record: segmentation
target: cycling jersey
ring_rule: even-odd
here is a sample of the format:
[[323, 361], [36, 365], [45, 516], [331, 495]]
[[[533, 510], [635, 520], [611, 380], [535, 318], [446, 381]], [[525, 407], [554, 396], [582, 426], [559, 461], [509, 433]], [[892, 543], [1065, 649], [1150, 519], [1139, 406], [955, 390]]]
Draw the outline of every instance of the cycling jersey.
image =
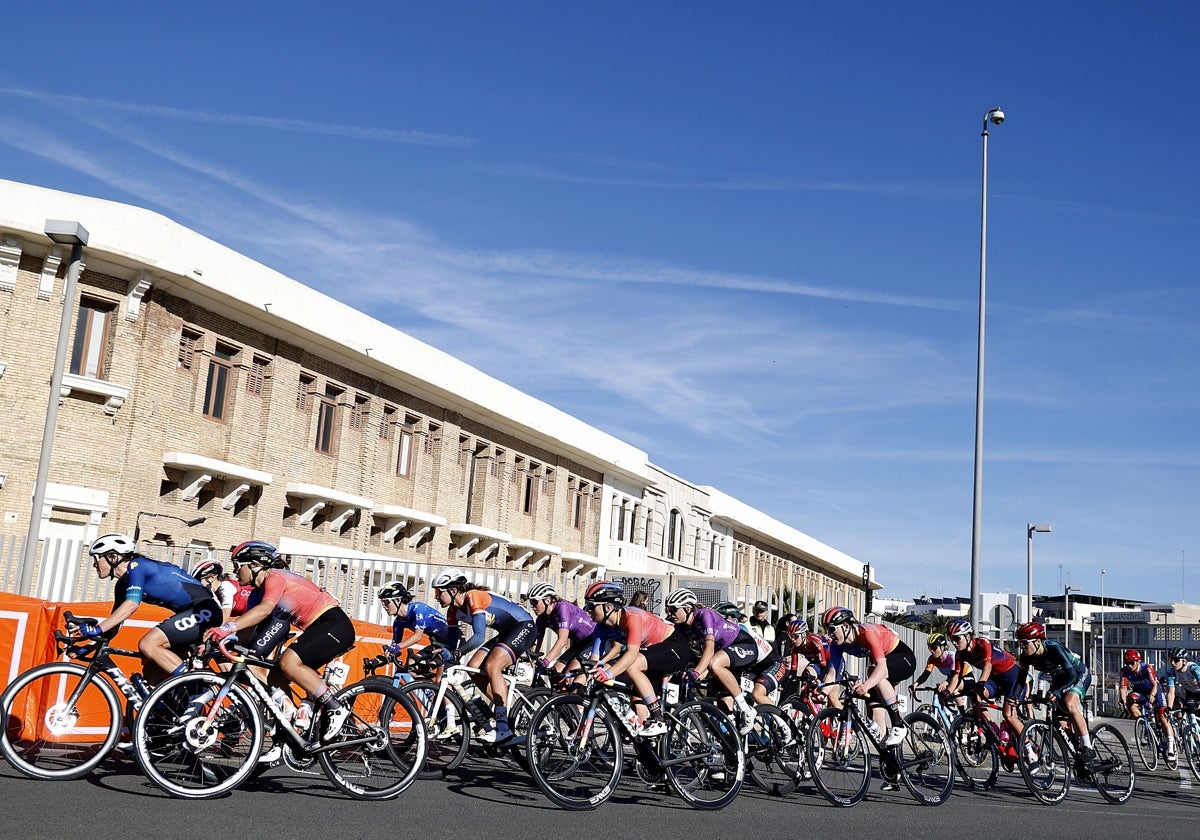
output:
[[860, 657], [865, 657], [871, 660], [886, 659], [888, 654], [897, 648], [901, 643], [897, 634], [885, 625], [870, 623], [858, 624], [855, 642], [847, 644], [831, 644], [830, 666], [839, 677], [845, 669], [845, 654]]
[[[518, 604], [482, 589], [471, 589], [463, 593], [463, 606], [451, 605], [447, 612], [447, 623], [452, 626], [457, 625], [459, 621], [468, 620], [472, 628], [472, 635], [461, 648], [461, 653], [469, 653], [483, 646], [487, 628], [493, 629], [503, 638], [507, 638], [512, 630], [514, 634], [524, 625], [528, 625], [528, 631], [519, 633], [520, 642], [526, 650], [533, 642], [534, 618]], [[460, 617], [465, 614], [469, 619]]]
[[1149, 695], [1157, 691], [1159, 687], [1155, 670], [1149, 663], [1141, 663], [1138, 667], [1122, 666], [1120, 673], [1121, 686], [1144, 695]]
[[831, 640], [827, 637], [813, 633], [808, 633], [803, 641], [793, 647], [794, 652], [805, 657], [809, 663], [808, 667], [813, 669], [819, 677], [829, 667], [831, 652]]
[[596, 623], [584, 609], [569, 601], [559, 600], [549, 606], [536, 620], [537, 635], [540, 639], [548, 629], [556, 633], [567, 629], [569, 638], [576, 642], [588, 639], [595, 633]]
[[1067, 691], [1073, 691], [1082, 696], [1090, 682], [1090, 672], [1079, 657], [1058, 642], [1045, 640], [1042, 654], [1022, 654], [1019, 660], [1022, 679], [1031, 667], [1036, 669], [1050, 682], [1049, 693], [1059, 697]]
[[292, 572], [278, 569], [270, 569], [265, 578], [249, 599], [248, 610], [265, 600], [275, 603], [272, 615], [284, 619], [303, 630], [311, 624], [323, 613], [339, 604], [338, 600], [325, 590], [305, 577]]
[[118, 580], [114, 589], [114, 607], [127, 600], [138, 604], [145, 603], [170, 609], [176, 613], [195, 604], [214, 599], [213, 593], [178, 566], [140, 556], [130, 559], [128, 566], [128, 572]]
[[393, 643], [402, 641], [404, 631], [409, 630], [422, 633], [442, 645], [449, 646], [453, 638], [451, 628], [440, 612], [429, 605], [416, 601], [408, 603], [406, 613], [403, 617], [398, 615], [393, 620]]
[[989, 661], [992, 666], [991, 671], [992, 675], [1004, 674], [1017, 666], [1017, 661], [1014, 656], [985, 638], [977, 637], [972, 639], [964, 649], [955, 653], [956, 668], [959, 675], [964, 677], [970, 670], [970, 665], [982, 671]]
[[[594, 636], [596, 643], [592, 649], [598, 653], [603, 650], [602, 643], [614, 640], [620, 641], [629, 646], [643, 650], [648, 647], [662, 642], [672, 635], [674, 625], [656, 615], [635, 607], [624, 607], [617, 627], [598, 624]], [[686, 634], [680, 633], [679, 637], [686, 640]]]
[[1181, 671], [1176, 669], [1170, 664], [1164, 671], [1164, 676], [1168, 688], [1174, 687], [1190, 695], [1200, 693], [1200, 664], [1188, 662]]
[[727, 620], [721, 615], [711, 608], [697, 606], [693, 611], [690, 624], [681, 627], [692, 639], [702, 642], [712, 638], [716, 650], [723, 650], [730, 646], [739, 636], [743, 632], [740, 626]]

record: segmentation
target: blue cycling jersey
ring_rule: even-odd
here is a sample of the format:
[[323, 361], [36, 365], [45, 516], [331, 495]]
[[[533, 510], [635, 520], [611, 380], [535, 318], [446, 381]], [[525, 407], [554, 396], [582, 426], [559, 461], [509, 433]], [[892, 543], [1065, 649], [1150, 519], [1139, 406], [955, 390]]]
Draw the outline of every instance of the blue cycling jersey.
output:
[[411, 630], [423, 633], [437, 642], [443, 644], [449, 644], [451, 637], [451, 630], [446, 620], [439, 611], [427, 604], [413, 601], [407, 605], [407, 614], [403, 617], [397, 616], [393, 623], [393, 642], [401, 642], [404, 630]]
[[213, 594], [196, 579], [177, 566], [139, 556], [130, 560], [127, 574], [117, 582], [114, 592], [114, 607], [127, 600], [139, 604], [143, 602], [172, 609], [177, 612], [199, 602], [213, 599]]

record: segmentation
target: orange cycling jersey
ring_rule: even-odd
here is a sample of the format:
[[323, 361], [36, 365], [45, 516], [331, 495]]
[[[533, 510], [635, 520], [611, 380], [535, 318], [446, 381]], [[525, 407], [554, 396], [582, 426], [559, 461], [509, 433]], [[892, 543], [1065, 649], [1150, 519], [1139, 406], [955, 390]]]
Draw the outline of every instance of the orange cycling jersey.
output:
[[275, 602], [274, 614], [287, 619], [291, 623], [303, 630], [307, 628], [313, 621], [330, 608], [338, 605], [338, 600], [325, 590], [303, 576], [285, 570], [271, 569], [262, 584], [260, 601], [265, 600]]
[[619, 628], [625, 633], [626, 643], [629, 647], [636, 647], [642, 649], [664, 641], [671, 633], [675, 629], [673, 625], [656, 615], [635, 607], [626, 607], [619, 622]]

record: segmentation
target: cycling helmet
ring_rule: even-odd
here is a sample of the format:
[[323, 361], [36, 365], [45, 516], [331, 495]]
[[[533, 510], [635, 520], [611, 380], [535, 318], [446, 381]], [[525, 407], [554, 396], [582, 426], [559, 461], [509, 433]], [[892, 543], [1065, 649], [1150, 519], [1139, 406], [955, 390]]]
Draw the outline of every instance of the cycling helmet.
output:
[[959, 636], [967, 636], [973, 634], [973, 628], [971, 622], [965, 619], [957, 619], [949, 624], [947, 628], [947, 635], [952, 637]]
[[927, 640], [927, 646], [931, 649], [946, 644], [948, 640], [945, 634], [941, 633], [933, 633]]
[[434, 577], [431, 583], [432, 587], [436, 589], [444, 590], [452, 586], [461, 586], [466, 584], [467, 580], [465, 573], [458, 569], [453, 568], [444, 570]]
[[826, 610], [822, 617], [821, 623], [824, 628], [829, 629], [842, 624], [853, 623], [855, 622], [854, 614], [851, 610], [842, 606], [833, 606]]
[[718, 613], [724, 617], [737, 621], [741, 615], [741, 612], [737, 605], [732, 602], [726, 601], [717, 604], [712, 608]]
[[412, 600], [412, 596], [408, 589], [402, 584], [398, 582], [391, 582], [381, 587], [378, 592], [377, 597], [379, 601], [395, 601], [401, 603], [407, 603]]
[[1182, 648], [1176, 647], [1168, 650], [1168, 656], [1169, 660], [1183, 659], [1187, 659], [1188, 651]]
[[116, 533], [109, 533], [96, 538], [89, 547], [89, 555], [103, 555], [114, 552], [123, 555], [136, 553], [136, 543], [124, 534]]
[[191, 575], [198, 580], [202, 580], [206, 577], [213, 575], [222, 577], [224, 572], [222, 564], [216, 560], [208, 559], [203, 559], [196, 562], [191, 569]]
[[665, 601], [665, 608], [669, 611], [681, 608], [692, 608], [696, 606], [698, 602], [698, 598], [692, 590], [684, 588], [680, 588], [669, 593]]
[[1045, 628], [1042, 624], [1035, 622], [1028, 622], [1022, 624], [1016, 629], [1015, 636], [1018, 641], [1045, 640], [1046, 636]]
[[611, 604], [615, 606], [625, 606], [625, 591], [622, 585], [609, 581], [597, 581], [589, 586], [585, 593], [584, 599], [586, 604], [590, 605], [599, 604]]
[[546, 582], [540, 582], [534, 584], [530, 589], [527, 596], [529, 601], [541, 601], [550, 598], [557, 598], [557, 591], [553, 584]]
[[251, 540], [240, 543], [231, 550], [231, 562], [236, 565], [248, 563], [263, 566], [270, 566], [273, 561], [277, 559], [277, 551], [274, 546], [264, 541], [256, 540]]
[[1137, 650], [1133, 649], [1125, 650], [1124, 657], [1124, 661], [1126, 665], [1134, 665], [1141, 661], [1141, 655]]
[[808, 634], [809, 630], [809, 623], [803, 618], [799, 617], [795, 617], [788, 622], [787, 627], [787, 632], [792, 636], [804, 636]]

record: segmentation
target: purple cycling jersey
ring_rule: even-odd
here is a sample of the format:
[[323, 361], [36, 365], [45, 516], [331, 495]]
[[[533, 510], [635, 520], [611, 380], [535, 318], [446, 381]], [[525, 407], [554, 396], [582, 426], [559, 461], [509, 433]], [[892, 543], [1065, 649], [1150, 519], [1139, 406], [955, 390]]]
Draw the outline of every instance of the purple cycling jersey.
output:
[[742, 630], [739, 626], [727, 620], [713, 609], [706, 607], [698, 607], [694, 610], [692, 621], [689, 630], [690, 635], [700, 641], [710, 637], [714, 639], [715, 650], [722, 650], [732, 644]]
[[571, 602], [562, 600], [558, 600], [540, 616], [535, 620], [539, 639], [546, 630], [552, 630], [556, 632], [566, 629], [572, 641], [581, 641], [592, 636], [596, 628], [595, 622], [585, 610]]

